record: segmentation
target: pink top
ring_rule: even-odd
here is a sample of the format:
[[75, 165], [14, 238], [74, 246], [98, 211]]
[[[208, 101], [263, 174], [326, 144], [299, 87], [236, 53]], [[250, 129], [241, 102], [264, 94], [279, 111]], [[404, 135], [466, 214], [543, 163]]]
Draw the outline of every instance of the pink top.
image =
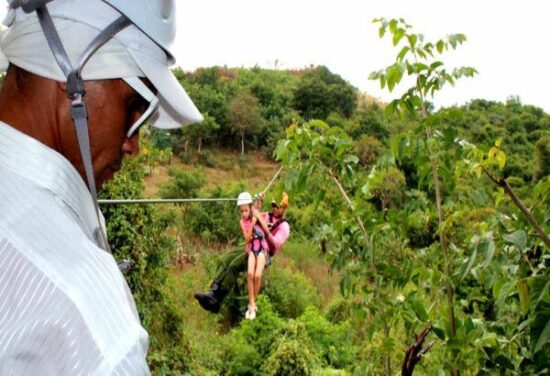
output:
[[[277, 254], [282, 246], [287, 240], [289, 236], [290, 232], [290, 228], [288, 222], [285, 222], [280, 224], [277, 228], [273, 230], [268, 234], [267, 239], [269, 244], [270, 250], [273, 255]], [[263, 214], [267, 222], [269, 223], [269, 213], [266, 212], [261, 214]], [[277, 223], [281, 219], [274, 217], [272, 217], [273, 224]]]
[[[257, 251], [262, 250], [269, 250], [269, 246], [265, 236], [265, 234], [260, 225], [257, 224], [254, 230], [262, 234], [262, 239], [256, 239], [252, 238], [250, 242], [247, 243], [245, 250], [247, 254], [253, 249]], [[252, 219], [241, 219], [240, 223], [242, 228], [249, 232], [252, 228]]]

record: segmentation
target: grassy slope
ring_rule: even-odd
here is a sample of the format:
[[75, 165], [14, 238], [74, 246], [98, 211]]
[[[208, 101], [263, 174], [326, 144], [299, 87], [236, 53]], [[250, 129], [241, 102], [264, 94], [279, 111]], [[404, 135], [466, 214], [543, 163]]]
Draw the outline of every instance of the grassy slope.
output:
[[[256, 152], [247, 153], [248, 163], [245, 167], [240, 167], [239, 160], [240, 155], [236, 153], [222, 150], [212, 150], [210, 153], [215, 163], [215, 167], [207, 167], [199, 165], [189, 164], [182, 163], [177, 157], [172, 158], [172, 165], [179, 167], [185, 171], [198, 169], [203, 172], [207, 180], [207, 184], [204, 190], [210, 190], [217, 186], [224, 188], [228, 188], [237, 182], [244, 182], [250, 192], [258, 192], [263, 190], [267, 185], [279, 167], [279, 165], [266, 157], [264, 153]], [[158, 193], [158, 185], [168, 181], [168, 166], [160, 166], [153, 171], [153, 173], [145, 179], [145, 196], [150, 197], [156, 197]]]
[[[192, 368], [199, 374], [211, 374], [208, 370], [216, 366], [211, 363], [220, 361], [224, 335], [227, 330], [226, 325], [219, 321], [219, 316], [204, 312], [193, 298], [193, 292], [206, 289], [214, 273], [216, 255], [224, 251], [223, 245], [206, 245], [195, 239], [190, 239], [180, 232], [178, 236], [180, 247], [180, 256], [171, 267], [171, 273], [166, 286], [166, 290], [183, 317], [188, 341], [193, 355]], [[206, 191], [218, 186], [226, 188], [237, 182], [245, 182], [251, 193], [263, 190], [279, 166], [260, 153], [248, 153], [248, 164], [244, 167], [239, 166], [239, 154], [223, 151], [211, 151], [216, 166], [215, 168], [185, 164], [175, 158], [171, 163], [185, 170], [200, 168], [207, 179]], [[330, 275], [328, 266], [321, 256], [318, 246], [309, 244], [296, 236], [292, 236], [275, 260], [275, 267], [303, 273], [319, 291], [321, 298], [321, 303], [324, 307], [338, 293], [339, 285], [337, 275]], [[160, 166], [145, 180], [147, 197], [156, 197], [159, 184], [169, 180], [166, 167]], [[235, 210], [235, 222], [238, 222], [238, 212]]]

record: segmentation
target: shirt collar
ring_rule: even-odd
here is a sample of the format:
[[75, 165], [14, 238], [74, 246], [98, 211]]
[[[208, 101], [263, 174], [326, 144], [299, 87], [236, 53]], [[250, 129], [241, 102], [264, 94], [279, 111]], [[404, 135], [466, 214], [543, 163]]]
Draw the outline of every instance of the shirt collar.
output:
[[0, 121], [0, 166], [8, 169], [12, 172], [30, 181], [34, 184], [50, 191], [54, 194], [56, 200], [60, 200], [74, 212], [83, 226], [87, 227], [86, 232], [94, 237], [98, 223], [92, 198], [81, 176], [70, 162], [62, 155], [31, 137]]

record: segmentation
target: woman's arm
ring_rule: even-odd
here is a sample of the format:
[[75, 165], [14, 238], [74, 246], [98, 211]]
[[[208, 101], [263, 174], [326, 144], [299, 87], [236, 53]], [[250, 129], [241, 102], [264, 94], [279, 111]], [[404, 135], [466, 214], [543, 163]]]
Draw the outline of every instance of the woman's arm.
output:
[[261, 212], [255, 208], [252, 209], [253, 218], [257, 220], [258, 224], [259, 223], [263, 230], [266, 235], [270, 233], [269, 228], [264, 216], [263, 216]]
[[254, 227], [256, 223], [256, 219], [254, 217], [252, 220], [252, 224], [250, 227], [250, 229], [246, 229], [242, 221], [240, 223], [240, 227], [246, 242], [248, 243], [252, 241], [253, 235]]

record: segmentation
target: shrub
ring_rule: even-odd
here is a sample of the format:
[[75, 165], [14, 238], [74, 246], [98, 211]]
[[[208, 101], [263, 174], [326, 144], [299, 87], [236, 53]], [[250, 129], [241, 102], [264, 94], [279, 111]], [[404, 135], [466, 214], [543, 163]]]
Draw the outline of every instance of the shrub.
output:
[[536, 167], [535, 180], [541, 179], [545, 176], [550, 175], [550, 133], [541, 137], [537, 142], [535, 146], [536, 151], [535, 155], [536, 161]]
[[[230, 201], [228, 202], [218, 202], [206, 203], [199, 205], [190, 205], [188, 209], [187, 221], [187, 227], [191, 234], [199, 236], [206, 240], [232, 244], [241, 238], [239, 226], [239, 214], [235, 206], [235, 202]], [[208, 198], [218, 198], [237, 197], [238, 193], [244, 189], [240, 186], [229, 191], [219, 188], [215, 188]]]
[[246, 155], [241, 155], [239, 158], [239, 166], [240, 168], [244, 168], [248, 166], [249, 164], [249, 157]]
[[243, 320], [239, 326], [232, 330], [227, 341], [222, 373], [233, 375], [252, 375], [257, 374], [264, 360], [270, 352], [273, 344], [283, 326], [283, 321], [273, 310], [272, 306], [267, 297], [261, 295], [257, 302], [259, 309], [258, 314], [255, 320]]
[[205, 150], [202, 150], [202, 151], [198, 153], [198, 157], [197, 159], [198, 163], [207, 167], [211, 168], [216, 167], [216, 163], [214, 159], [212, 157], [209, 151]]
[[344, 368], [353, 364], [357, 350], [352, 341], [353, 335], [352, 329], [350, 323], [345, 321], [337, 325], [331, 323], [326, 319], [313, 307], [308, 307], [303, 314], [297, 321], [303, 324], [309, 337], [327, 365], [337, 368]]
[[313, 356], [310, 350], [297, 340], [288, 340], [284, 339], [279, 341], [276, 348], [267, 359], [262, 369], [264, 374], [267, 376], [307, 376], [312, 374], [311, 369], [311, 365], [313, 360]]
[[377, 138], [370, 135], [365, 134], [357, 141], [355, 146], [356, 148], [360, 163], [366, 168], [368, 169], [374, 165], [379, 157], [383, 154], [385, 148], [383, 143], [378, 140]]
[[381, 203], [381, 209], [385, 210], [391, 207], [398, 206], [402, 199], [403, 193], [406, 183], [405, 176], [401, 170], [393, 166], [389, 166], [389, 167], [381, 169], [375, 173], [369, 182], [371, 186], [373, 195], [379, 199]]
[[346, 298], [340, 297], [332, 300], [326, 308], [325, 312], [325, 316], [328, 321], [334, 324], [343, 322], [352, 318], [353, 313], [356, 308], [353, 302]]
[[193, 159], [193, 156], [191, 152], [187, 152], [183, 151], [182, 152], [178, 154], [178, 156], [182, 163], [188, 164], [192, 163]]
[[347, 376], [349, 375], [348, 371], [329, 368], [325, 368], [321, 369], [318, 369], [313, 371], [313, 376]]
[[171, 177], [170, 181], [164, 184], [160, 185], [159, 193], [162, 198], [189, 198], [196, 197], [200, 189], [205, 185], [206, 181], [199, 170], [188, 172], [182, 170], [182, 169], [175, 167], [170, 167], [168, 172]]
[[227, 348], [230, 350], [224, 359], [223, 374], [232, 375], [256, 375], [262, 364], [263, 360], [261, 355], [252, 343], [247, 342], [241, 339], [235, 339], [228, 341]]
[[[174, 372], [187, 372], [189, 363], [190, 352], [182, 326], [183, 321], [178, 311], [163, 291], [163, 287], [168, 274], [166, 266], [177, 250], [175, 241], [167, 235], [166, 231], [174, 222], [172, 212], [162, 212], [156, 207], [148, 205], [123, 205], [105, 207], [102, 211], [106, 218], [108, 236], [115, 258], [130, 260], [132, 268], [125, 277], [132, 291], [143, 325], [149, 333], [151, 346], [148, 358], [152, 369], [159, 374], [174, 374]], [[146, 170], [141, 166], [155, 164], [161, 153], [143, 153], [137, 158], [125, 161], [122, 169], [104, 188], [100, 198], [141, 198], [144, 190], [143, 180]]]
[[301, 272], [293, 272], [280, 268], [274, 267], [266, 272], [265, 284], [263, 294], [267, 295], [272, 303], [275, 311], [283, 317], [290, 318], [295, 318], [301, 315], [307, 307], [311, 305], [318, 306], [320, 303], [320, 297], [316, 289], [306, 277]]
[[272, 347], [271, 351], [262, 368], [263, 375], [311, 375], [312, 369], [319, 365], [319, 360], [318, 355], [315, 351], [315, 347], [307, 335], [304, 325], [294, 320], [290, 320], [279, 330], [277, 338]]

